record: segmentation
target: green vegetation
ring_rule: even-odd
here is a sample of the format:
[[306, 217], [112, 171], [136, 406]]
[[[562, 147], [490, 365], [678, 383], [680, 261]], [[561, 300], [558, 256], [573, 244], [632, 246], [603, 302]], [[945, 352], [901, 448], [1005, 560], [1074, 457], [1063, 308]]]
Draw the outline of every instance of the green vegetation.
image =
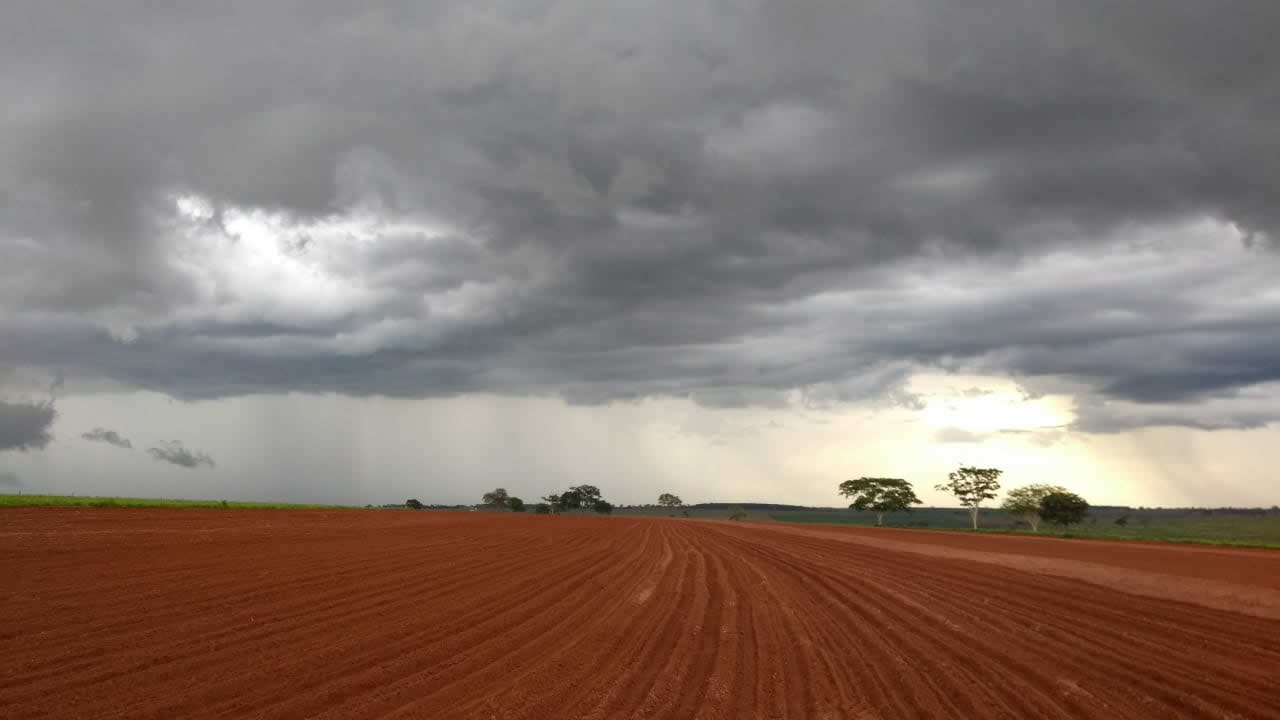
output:
[[268, 502], [246, 502], [157, 498], [103, 497], [95, 496], [71, 496], [24, 494], [20, 495], [0, 494], [0, 507], [65, 507], [188, 508], [238, 509], [357, 509], [352, 506], [278, 503]]
[[980, 504], [985, 500], [995, 498], [1000, 487], [999, 478], [1003, 471], [995, 468], [983, 468], [963, 466], [949, 474], [947, 483], [937, 485], [935, 489], [949, 491], [958, 499], [961, 505], [968, 509], [973, 530], [978, 530], [978, 517]]
[[869, 510], [875, 513], [877, 526], [883, 526], [883, 515], [887, 512], [909, 512], [912, 504], [920, 504], [920, 500], [915, 494], [910, 483], [904, 479], [894, 478], [861, 477], [857, 479], [843, 481], [839, 486], [839, 494], [853, 498], [850, 508], [857, 510]]
[[483, 504], [488, 505], [494, 509], [498, 510], [505, 509], [508, 503], [509, 497], [507, 490], [504, 488], [496, 488], [494, 491], [483, 494], [482, 499]]
[[[601, 514], [611, 514], [614, 508], [612, 504], [604, 500], [598, 487], [591, 485], [580, 485], [571, 487], [563, 493], [547, 495], [542, 499], [548, 507], [548, 511], [557, 514], [568, 511], [579, 510], [592, 510]], [[537, 512], [541, 513], [540, 508]]]
[[[1064, 533], [1059, 528], [1041, 529], [1041, 534], [1085, 538], [1196, 543], [1236, 546], [1280, 548], [1280, 508], [1135, 508], [1116, 506], [1092, 506], [1085, 520]], [[854, 511], [838, 508], [795, 508], [768, 511], [768, 519], [779, 522], [875, 526], [875, 513]], [[915, 508], [910, 517], [887, 523], [890, 527], [947, 530], [971, 530], [968, 508]], [[984, 512], [981, 532], [1031, 534], [1029, 522], [1019, 516], [996, 508]]]
[[683, 502], [679, 496], [669, 493], [661, 493], [658, 499], [658, 504], [662, 506], [674, 509], [683, 505]]
[[682, 505], [678, 509], [655, 504], [630, 506], [616, 506], [613, 514], [631, 517], [684, 517], [693, 519], [716, 520], [725, 520], [730, 513], [729, 507], [735, 508], [733, 512], [745, 512], [744, 522], [774, 522], [767, 507], [784, 507], [798, 510], [805, 509], [801, 506], [766, 505], [749, 503], [705, 503], [694, 505]]
[[1048, 484], [1029, 484], [1009, 491], [1001, 508], [1006, 512], [1020, 517], [1027, 522], [1033, 532], [1038, 532], [1041, 517], [1042, 503], [1045, 497], [1057, 493], [1067, 493], [1066, 489], [1060, 486]]
[[1089, 504], [1077, 494], [1065, 491], [1049, 493], [1041, 501], [1039, 511], [1040, 518], [1046, 522], [1062, 526], [1065, 531], [1070, 525], [1082, 522], [1089, 514]]

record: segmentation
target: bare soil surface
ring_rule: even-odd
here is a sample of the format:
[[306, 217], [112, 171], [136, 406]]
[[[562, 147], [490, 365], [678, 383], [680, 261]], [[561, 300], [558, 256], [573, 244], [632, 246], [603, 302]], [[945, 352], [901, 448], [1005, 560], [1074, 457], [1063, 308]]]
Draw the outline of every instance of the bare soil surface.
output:
[[650, 518], [556, 517], [433, 512], [86, 509], [0, 509], [0, 718], [375, 718], [1280, 718], [1280, 552], [928, 532], [741, 524]]

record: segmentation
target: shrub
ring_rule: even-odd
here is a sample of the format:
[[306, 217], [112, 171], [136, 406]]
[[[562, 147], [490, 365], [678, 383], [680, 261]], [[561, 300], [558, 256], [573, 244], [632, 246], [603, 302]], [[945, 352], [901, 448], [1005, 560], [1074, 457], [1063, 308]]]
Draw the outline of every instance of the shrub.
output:
[[418, 499], [412, 498], [407, 500], [405, 504], [408, 508], [415, 510], [421, 510], [424, 506]]

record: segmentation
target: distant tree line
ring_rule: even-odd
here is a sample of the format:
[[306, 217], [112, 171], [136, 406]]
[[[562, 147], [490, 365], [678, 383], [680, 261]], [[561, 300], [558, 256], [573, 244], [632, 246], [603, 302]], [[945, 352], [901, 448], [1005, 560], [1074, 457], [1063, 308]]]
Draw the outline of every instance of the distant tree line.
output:
[[[572, 487], [561, 493], [548, 495], [540, 502], [533, 505], [534, 512], [538, 514], [554, 514], [576, 510], [585, 510], [603, 514], [611, 514], [615, 506], [603, 498], [600, 489], [591, 485], [581, 485]], [[522, 498], [510, 495], [506, 488], [499, 487], [482, 495], [481, 504], [495, 511], [505, 511], [521, 513], [528, 511], [528, 506]], [[464, 506], [425, 505], [415, 498], [410, 498], [402, 506], [415, 510], [428, 509], [475, 509]]]
[[[1088, 515], [1090, 505], [1081, 497], [1060, 486], [1044, 484], [1032, 484], [1009, 491], [1001, 509], [1027, 521], [1033, 532], [1037, 532], [1042, 521], [1065, 528], [1083, 521]], [[852, 500], [849, 508], [876, 513], [876, 526], [882, 526], [885, 513], [910, 512], [911, 506], [921, 504], [910, 482], [902, 478], [861, 477], [841, 482], [838, 487], [839, 494]], [[1001, 469], [962, 466], [949, 474], [947, 482], [937, 485], [935, 489], [949, 491], [969, 513], [973, 530], [978, 530], [980, 508], [985, 501], [995, 499], [1001, 487], [999, 479], [1003, 473]]]

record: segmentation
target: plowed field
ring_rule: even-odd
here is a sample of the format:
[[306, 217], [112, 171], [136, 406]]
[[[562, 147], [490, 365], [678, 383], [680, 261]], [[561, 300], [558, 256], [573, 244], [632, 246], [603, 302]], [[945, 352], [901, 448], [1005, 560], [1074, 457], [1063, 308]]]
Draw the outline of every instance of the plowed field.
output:
[[375, 717], [470, 718], [1280, 718], [1280, 552], [912, 532], [737, 524], [666, 519], [585, 518], [420, 512], [19, 509], [0, 512], [0, 718]]

